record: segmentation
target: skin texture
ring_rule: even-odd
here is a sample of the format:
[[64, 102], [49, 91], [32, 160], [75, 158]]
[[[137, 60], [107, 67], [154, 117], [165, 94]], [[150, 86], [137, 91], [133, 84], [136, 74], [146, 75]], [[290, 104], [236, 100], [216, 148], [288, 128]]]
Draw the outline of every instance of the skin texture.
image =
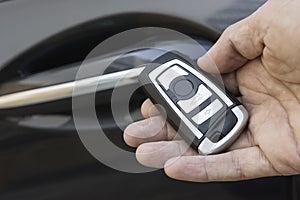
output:
[[[235, 143], [225, 152], [217, 155], [201, 156], [187, 146], [176, 134], [173, 128], [160, 117], [158, 111], [153, 108], [153, 104], [148, 100], [142, 105], [142, 110], [145, 120], [129, 125], [124, 132], [124, 138], [128, 145], [138, 147], [136, 154], [138, 161], [145, 165], [153, 167], [164, 167], [165, 173], [175, 179], [200, 182], [215, 181], [231, 181], [249, 179], [261, 177], [300, 174], [300, 168], [300, 41], [300, 23], [299, 18], [300, 0], [270, 0], [253, 14], [247, 18], [227, 28], [218, 41], [209, 52], [198, 60], [198, 65], [205, 70], [212, 73], [222, 73], [226, 87], [236, 94], [249, 112], [250, 118], [248, 126]], [[212, 65], [216, 65], [219, 71], [213, 71]]]

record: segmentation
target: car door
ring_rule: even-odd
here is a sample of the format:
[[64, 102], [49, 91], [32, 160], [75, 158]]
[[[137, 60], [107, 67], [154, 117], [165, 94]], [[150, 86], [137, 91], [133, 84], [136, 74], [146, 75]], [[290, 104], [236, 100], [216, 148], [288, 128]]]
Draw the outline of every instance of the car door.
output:
[[[8, 95], [31, 91], [33, 95], [40, 89], [64, 84], [75, 80], [77, 72], [86, 56], [101, 42], [114, 35], [130, 29], [145, 27], [159, 27], [179, 31], [194, 39], [207, 50], [211, 47], [225, 28], [250, 14], [265, 1], [259, 0], [224, 0], [217, 3], [208, 0], [196, 1], [184, 1], [174, 0], [170, 1], [120, 0], [103, 1], [91, 0], [82, 1], [54, 0], [50, 1], [42, 0], [12, 0], [0, 2], [0, 114], [1, 118], [0, 123], [1, 130], [0, 139], [0, 199], [115, 199], [119, 198], [130, 199], [181, 199], [186, 198], [219, 199], [297, 199], [298, 177], [278, 177], [236, 182], [214, 183], [194, 183], [172, 180], [164, 175], [163, 170], [135, 174], [122, 172], [108, 167], [97, 160], [87, 151], [77, 134], [72, 113], [72, 99], [68, 97], [57, 98], [55, 95], [46, 101], [40, 101], [42, 96], [34, 95], [35, 102], [30, 97], [28, 101], [18, 95], [19, 101], [6, 100]], [[112, 114], [110, 97], [113, 91], [111, 87], [104, 87], [96, 93], [95, 107], [105, 134], [113, 144], [124, 150], [134, 152], [134, 148], [130, 148], [123, 142], [122, 129], [131, 122], [124, 120], [122, 126], [117, 126]], [[110, 74], [113, 78], [120, 72], [134, 68], [138, 65], [153, 61], [160, 53], [157, 49], [140, 49], [121, 56], [105, 70], [103, 74]], [[130, 100], [130, 117], [136, 120], [141, 119], [140, 105], [147, 98], [141, 89], [137, 89]], [[119, 103], [125, 102], [126, 88], [138, 87], [138, 82], [134, 81], [123, 86], [124, 95], [120, 94]], [[172, 48], [176, 49], [179, 44], [185, 44], [184, 40], [173, 41]], [[204, 52], [193, 52], [190, 56], [194, 60]], [[192, 46], [187, 45], [185, 51], [189, 51]], [[161, 42], [161, 48], [167, 43]], [[164, 42], [171, 42], [167, 38]], [[113, 82], [112, 77], [108, 82]]]

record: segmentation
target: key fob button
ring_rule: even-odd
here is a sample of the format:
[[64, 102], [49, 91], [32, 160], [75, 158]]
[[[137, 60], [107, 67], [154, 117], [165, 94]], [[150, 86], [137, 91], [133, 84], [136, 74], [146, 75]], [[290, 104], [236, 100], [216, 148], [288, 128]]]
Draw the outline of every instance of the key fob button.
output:
[[176, 78], [181, 76], [188, 75], [188, 73], [180, 67], [178, 65], [174, 65], [174, 66], [168, 69], [164, 72], [158, 77], [158, 80], [160, 83], [165, 89], [165, 90], [169, 90], [170, 85], [172, 81]]
[[194, 116], [193, 115], [192, 119], [195, 123], [199, 125], [203, 123], [207, 120], [209, 119], [220, 110], [222, 109], [223, 105], [218, 99], [215, 99], [215, 100], [200, 112]]
[[224, 122], [222, 127], [219, 131], [221, 132], [223, 136], [226, 136], [233, 128], [237, 122], [238, 119], [237, 118], [230, 109], [226, 113], [225, 122]]
[[174, 89], [175, 94], [181, 97], [184, 97], [188, 95], [193, 92], [194, 86], [192, 82], [186, 79], [182, 79], [182, 80], [177, 81], [174, 85], [173, 91]]
[[237, 122], [237, 118], [236, 117], [230, 109], [226, 111], [226, 114], [221, 115], [218, 119], [218, 120], [213, 123], [211, 127], [210, 126], [208, 131], [207, 131], [205, 136], [210, 139], [211, 142], [215, 143], [217, 142], [228, 134], [233, 128]]
[[187, 113], [191, 112], [193, 110], [203, 103], [205, 101], [212, 96], [212, 93], [202, 84], [200, 85], [199, 86], [197, 92], [193, 97], [189, 99], [183, 100], [178, 101], [177, 104]]

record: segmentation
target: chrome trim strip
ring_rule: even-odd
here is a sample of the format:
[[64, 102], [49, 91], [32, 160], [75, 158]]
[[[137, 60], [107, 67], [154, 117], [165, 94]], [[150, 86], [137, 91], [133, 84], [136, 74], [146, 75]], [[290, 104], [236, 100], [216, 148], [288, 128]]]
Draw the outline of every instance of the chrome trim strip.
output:
[[[137, 68], [99, 76], [87, 78], [75, 81], [68, 82], [50, 86], [28, 90], [0, 96], [0, 109], [10, 109], [15, 108], [53, 101], [60, 100], [66, 98], [70, 98], [74, 95], [73, 90], [75, 86], [80, 88], [91, 87], [97, 85], [96, 91], [98, 92], [117, 87], [138, 83], [138, 76], [145, 67], [141, 67]], [[91, 92], [90, 90], [79, 89], [81, 91], [76, 92], [76, 96], [87, 94]]]

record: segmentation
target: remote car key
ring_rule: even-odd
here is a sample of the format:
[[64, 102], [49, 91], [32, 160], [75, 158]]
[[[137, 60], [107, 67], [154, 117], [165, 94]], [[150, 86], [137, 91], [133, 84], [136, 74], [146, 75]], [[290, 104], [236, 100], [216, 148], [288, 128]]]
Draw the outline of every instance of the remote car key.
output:
[[139, 80], [152, 101], [163, 106], [167, 114], [168, 121], [189, 144], [201, 154], [212, 154], [220, 152], [226, 148], [237, 138], [244, 128], [248, 119], [248, 115], [244, 106], [218, 82], [212, 76], [205, 72], [200, 70], [194, 61], [188, 59], [176, 52], [169, 52], [156, 59], [153, 63], [146, 67], [139, 76]]

